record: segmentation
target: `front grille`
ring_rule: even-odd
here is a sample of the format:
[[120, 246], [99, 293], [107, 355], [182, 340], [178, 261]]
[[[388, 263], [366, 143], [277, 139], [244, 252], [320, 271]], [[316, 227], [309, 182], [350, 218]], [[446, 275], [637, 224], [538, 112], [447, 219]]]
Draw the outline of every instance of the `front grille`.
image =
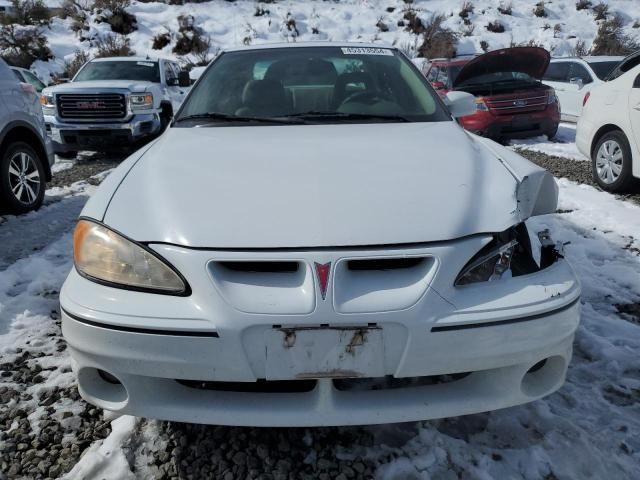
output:
[[547, 104], [548, 98], [547, 94], [542, 95], [538, 95], [532, 96], [525, 96], [514, 98], [505, 99], [485, 98], [485, 103], [490, 110], [499, 115], [503, 114], [507, 115], [530, 112], [541, 111], [545, 109]]
[[58, 115], [62, 118], [85, 119], [89, 120], [98, 119], [120, 119], [125, 117], [127, 113], [126, 98], [124, 94], [60, 94], [56, 96]]

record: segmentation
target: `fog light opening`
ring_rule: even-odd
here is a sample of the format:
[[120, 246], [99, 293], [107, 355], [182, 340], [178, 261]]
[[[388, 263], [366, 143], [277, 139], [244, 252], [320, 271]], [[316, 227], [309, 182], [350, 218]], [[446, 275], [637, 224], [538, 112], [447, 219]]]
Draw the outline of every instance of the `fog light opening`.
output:
[[77, 375], [79, 390], [82, 396], [91, 403], [105, 409], [117, 411], [125, 407], [128, 401], [129, 396], [126, 388], [122, 382], [115, 375], [100, 369], [85, 367], [79, 370]]
[[549, 394], [560, 386], [564, 379], [567, 365], [563, 356], [552, 356], [537, 362], [530, 367], [524, 375], [521, 382], [521, 389], [524, 394], [530, 397], [540, 397]]

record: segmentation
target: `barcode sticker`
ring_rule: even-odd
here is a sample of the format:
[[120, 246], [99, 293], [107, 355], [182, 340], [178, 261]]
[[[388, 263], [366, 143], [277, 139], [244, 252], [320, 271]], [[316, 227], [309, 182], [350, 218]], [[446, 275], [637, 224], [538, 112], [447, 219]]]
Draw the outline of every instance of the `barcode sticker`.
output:
[[393, 56], [393, 52], [391, 49], [370, 47], [344, 47], [340, 49], [342, 50], [343, 54], [348, 55], [380, 55]]
[[135, 63], [140, 66], [153, 67], [156, 65], [152, 62], [143, 62], [139, 61]]

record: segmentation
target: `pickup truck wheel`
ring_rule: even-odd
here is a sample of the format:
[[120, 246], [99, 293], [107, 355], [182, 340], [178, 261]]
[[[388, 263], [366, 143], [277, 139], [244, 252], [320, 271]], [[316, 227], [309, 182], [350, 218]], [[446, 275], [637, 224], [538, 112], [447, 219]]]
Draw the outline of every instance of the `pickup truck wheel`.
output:
[[592, 164], [593, 178], [602, 189], [613, 192], [623, 192], [629, 190], [633, 184], [631, 152], [629, 144], [626, 137], [622, 131], [612, 131], [603, 135], [598, 141], [592, 153]]
[[42, 161], [35, 150], [26, 143], [18, 141], [11, 144], [5, 149], [0, 160], [0, 195], [1, 203], [7, 207], [10, 213], [19, 214], [39, 208], [43, 202], [45, 190], [45, 174]]

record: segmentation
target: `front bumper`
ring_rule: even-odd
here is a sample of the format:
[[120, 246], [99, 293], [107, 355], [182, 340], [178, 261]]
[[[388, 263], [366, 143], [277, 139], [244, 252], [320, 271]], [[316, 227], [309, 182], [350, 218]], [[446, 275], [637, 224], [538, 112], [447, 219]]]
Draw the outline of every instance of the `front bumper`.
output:
[[507, 115], [497, 115], [490, 111], [480, 111], [473, 115], [461, 118], [461, 123], [464, 128], [476, 134], [490, 138], [497, 139], [502, 139], [527, 138], [554, 133], [556, 132], [560, 121], [560, 113], [556, 105], [549, 105], [544, 111]]
[[[195, 251], [166, 246], [154, 247], [186, 276], [194, 290], [190, 297], [173, 297], [120, 290], [96, 284], [71, 271], [61, 293], [62, 328], [73, 358], [81, 395], [92, 404], [124, 414], [178, 421], [229, 425], [291, 426], [350, 425], [410, 421], [468, 414], [521, 404], [549, 394], [562, 385], [571, 355], [573, 337], [579, 321], [579, 286], [569, 266], [562, 260], [541, 272], [492, 285], [469, 286], [452, 293], [435, 278], [413, 306], [377, 313], [335, 313], [342, 305], [319, 301], [304, 315], [259, 314], [240, 311], [202, 268], [214, 255], [234, 258], [234, 253]], [[265, 340], [286, 325], [302, 329], [355, 327], [372, 328], [372, 324], [385, 337], [377, 354], [381, 362], [362, 363], [355, 373], [288, 375], [270, 370]], [[445, 266], [457, 249], [444, 248], [434, 253], [444, 260], [434, 269], [445, 273], [462, 265]], [[378, 387], [363, 388], [361, 384], [334, 377], [365, 377]], [[309, 352], [330, 351], [335, 345], [319, 343], [303, 345]], [[407, 384], [388, 388], [378, 386], [399, 379], [411, 379]], [[98, 374], [99, 369], [118, 378], [119, 384], [110, 383]], [[477, 239], [468, 239], [462, 251], [478, 249]], [[284, 359], [291, 345], [282, 344], [276, 355]], [[266, 385], [267, 390], [245, 390], [245, 385]], [[304, 391], [297, 388], [301, 379], [312, 381]], [[397, 290], [392, 301], [407, 293]], [[291, 258], [291, 252], [282, 252], [283, 258]], [[347, 256], [366, 252], [341, 252]]]
[[160, 116], [156, 111], [151, 113], [135, 114], [130, 116], [126, 121], [105, 123], [101, 122], [92, 123], [88, 122], [72, 122], [60, 119], [56, 116], [50, 115], [45, 115], [45, 121], [48, 133], [51, 139], [55, 153], [61, 153], [81, 150], [94, 151], [113, 151], [124, 150], [135, 146], [140, 142], [159, 133], [161, 128]]

